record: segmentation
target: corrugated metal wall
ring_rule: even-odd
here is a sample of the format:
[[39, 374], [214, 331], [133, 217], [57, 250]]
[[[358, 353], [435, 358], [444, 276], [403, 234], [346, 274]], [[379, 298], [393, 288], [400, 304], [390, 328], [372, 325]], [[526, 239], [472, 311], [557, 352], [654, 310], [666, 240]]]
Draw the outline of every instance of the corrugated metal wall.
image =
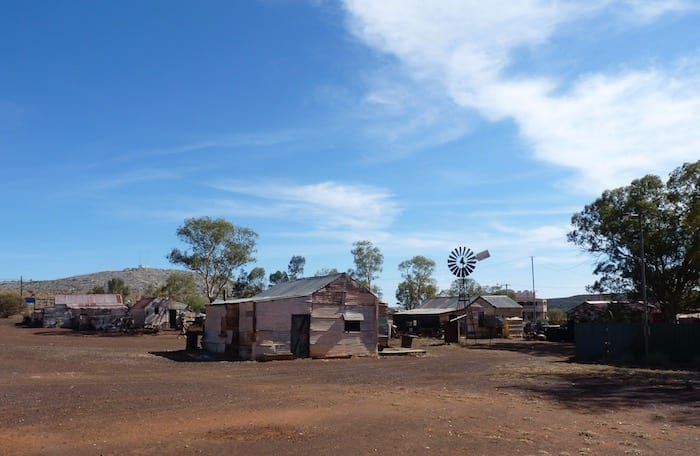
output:
[[[644, 347], [643, 326], [641, 322], [587, 322], [575, 324], [574, 332], [575, 336], [575, 352], [576, 360], [585, 362], [596, 361], [608, 361], [640, 363], [644, 361]], [[700, 364], [700, 325], [663, 324], [650, 324], [649, 345], [649, 360], [651, 364], [662, 364], [666, 363], [683, 364]]]

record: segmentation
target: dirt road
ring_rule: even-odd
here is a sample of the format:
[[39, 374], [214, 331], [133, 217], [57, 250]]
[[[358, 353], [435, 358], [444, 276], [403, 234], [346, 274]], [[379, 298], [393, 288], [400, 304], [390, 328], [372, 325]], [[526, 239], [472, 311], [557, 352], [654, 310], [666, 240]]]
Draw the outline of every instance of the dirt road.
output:
[[648, 370], [570, 363], [573, 348], [545, 342], [483, 341], [476, 345], [441, 345], [433, 340], [415, 340], [427, 350], [423, 357], [396, 357], [258, 362], [197, 361], [181, 355], [186, 342], [174, 333], [128, 336], [85, 335], [66, 330], [18, 328], [12, 320], [0, 320], [0, 455], [97, 455], [284, 454], [357, 455], [374, 454], [567, 455], [684, 455], [700, 453], [700, 375], [698, 371]]

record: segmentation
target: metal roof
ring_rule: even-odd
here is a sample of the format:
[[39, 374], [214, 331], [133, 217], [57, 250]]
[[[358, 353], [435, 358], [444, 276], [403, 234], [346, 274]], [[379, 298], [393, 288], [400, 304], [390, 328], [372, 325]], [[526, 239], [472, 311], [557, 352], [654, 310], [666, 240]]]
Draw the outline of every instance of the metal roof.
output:
[[394, 315], [432, 315], [448, 313], [454, 312], [458, 309], [454, 308], [415, 308], [409, 310], [398, 312]]
[[[418, 307], [420, 308], [416, 308], [395, 313], [395, 315], [438, 315], [448, 313], [460, 312], [460, 313], [465, 311], [465, 307], [461, 307], [457, 308], [456, 307], [438, 308], [422, 308]], [[475, 310], [481, 309], [484, 307], [473, 301], [468, 307]]]
[[122, 303], [122, 296], [118, 294], [86, 294], [82, 295], [55, 295], [55, 305], [64, 305], [70, 309], [100, 308], [101, 309], [112, 308], [119, 309], [127, 307]]
[[321, 289], [342, 276], [347, 274], [341, 273], [326, 276], [306, 278], [281, 283], [250, 298], [251, 300], [255, 300], [277, 298], [285, 298], [309, 296], [315, 292]]
[[248, 298], [223, 301], [215, 301], [212, 305], [258, 301], [266, 301], [289, 298], [310, 296], [314, 293], [341, 277], [348, 275], [345, 273], [340, 273], [331, 275], [316, 277], [304, 278], [292, 281], [280, 283], [269, 289]]
[[513, 300], [509, 297], [504, 295], [492, 295], [488, 296], [481, 296], [477, 299], [482, 299], [495, 308], [523, 308], [520, 304]]
[[[454, 309], [461, 308], [465, 307], [465, 301], [460, 301], [458, 296], [448, 296], [446, 297], [435, 297], [427, 299], [417, 306], [417, 308], [436, 309]], [[470, 297], [469, 301], [473, 302], [477, 297]]]

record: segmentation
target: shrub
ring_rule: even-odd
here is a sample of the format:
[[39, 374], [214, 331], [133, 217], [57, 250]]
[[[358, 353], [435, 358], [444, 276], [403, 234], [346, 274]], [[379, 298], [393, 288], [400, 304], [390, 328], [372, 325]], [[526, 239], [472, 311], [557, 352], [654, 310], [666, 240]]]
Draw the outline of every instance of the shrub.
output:
[[26, 303], [19, 294], [10, 292], [0, 292], [0, 318], [7, 318], [11, 316], [26, 311]]

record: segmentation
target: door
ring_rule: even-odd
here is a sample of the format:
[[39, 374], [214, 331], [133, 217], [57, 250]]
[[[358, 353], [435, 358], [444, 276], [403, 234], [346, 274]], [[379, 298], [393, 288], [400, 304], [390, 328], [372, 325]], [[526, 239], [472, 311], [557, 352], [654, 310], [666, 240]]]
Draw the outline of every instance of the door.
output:
[[306, 314], [301, 315], [291, 315], [291, 332], [290, 349], [293, 355], [297, 358], [309, 358], [310, 332], [310, 315]]
[[459, 321], [449, 321], [455, 316], [450, 314], [450, 320], [443, 323], [444, 337], [445, 343], [459, 343], [459, 332], [458, 327]]

